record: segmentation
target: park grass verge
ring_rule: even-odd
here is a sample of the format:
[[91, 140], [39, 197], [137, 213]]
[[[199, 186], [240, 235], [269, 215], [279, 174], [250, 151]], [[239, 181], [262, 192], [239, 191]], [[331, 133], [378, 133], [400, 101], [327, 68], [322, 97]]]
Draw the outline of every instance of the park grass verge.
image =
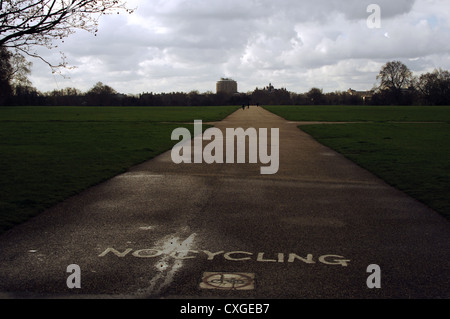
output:
[[450, 124], [444, 124], [438, 123], [434, 124], [378, 123], [369, 123], [365, 124], [313, 125], [299, 126], [302, 130], [311, 135], [322, 144], [334, 149], [362, 167], [370, 171], [391, 185], [417, 199], [441, 214], [450, 220], [450, 200], [447, 193], [450, 188], [450, 164], [448, 156], [450, 152]]
[[446, 217], [450, 220], [450, 200], [448, 193], [450, 186], [450, 106], [444, 106], [292, 106], [267, 106], [266, 109], [288, 120], [295, 121], [352, 122], [361, 122], [363, 123], [304, 125], [298, 127], [309, 134], [319, 142], [337, 151], [360, 166], [368, 170], [391, 185], [415, 198]]
[[[171, 132], [178, 127], [186, 127], [193, 133], [193, 124], [179, 124], [185, 122], [189, 123], [197, 119], [205, 121], [218, 121], [235, 111], [237, 107], [148, 107], [133, 108], [123, 107], [0, 107], [0, 164], [2, 175], [0, 182], [0, 233], [27, 220], [61, 201], [90, 187], [124, 172], [129, 168], [152, 158], [172, 148], [177, 141], [171, 141]], [[204, 125], [204, 129], [210, 126]]]
[[0, 107], [0, 122], [101, 122], [170, 122], [179, 123], [192, 121], [197, 119], [206, 122], [220, 121], [239, 108], [234, 106], [230, 106], [170, 107], [82, 107], [78, 106], [74, 107], [45, 107], [26, 106], [22, 107]]
[[450, 123], [450, 106], [381, 106], [328, 105], [324, 106], [264, 106], [265, 109], [290, 121], [311, 121], [334, 122], [441, 122]]

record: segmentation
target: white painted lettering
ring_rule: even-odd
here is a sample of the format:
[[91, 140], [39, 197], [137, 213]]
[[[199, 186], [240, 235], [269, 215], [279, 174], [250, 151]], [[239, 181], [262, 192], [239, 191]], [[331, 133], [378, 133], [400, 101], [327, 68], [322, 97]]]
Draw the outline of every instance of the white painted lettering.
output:
[[254, 253], [240, 251], [236, 251], [234, 252], [229, 252], [224, 254], [224, 258], [227, 260], [234, 261], [242, 261], [251, 260], [251, 258], [249, 257], [242, 257], [240, 258], [232, 257], [232, 255], [247, 255], [252, 256], [253, 254]]
[[193, 259], [197, 257], [195, 256], [186, 256], [190, 253], [197, 254], [200, 252], [193, 250], [186, 250], [184, 251], [175, 251], [170, 254], [170, 256], [178, 260]]
[[204, 253], [208, 256], [207, 260], [213, 260], [215, 256], [219, 255], [224, 253], [224, 251], [222, 251], [214, 253], [211, 252], [206, 250], [203, 250]]
[[126, 255], [132, 251], [132, 249], [131, 248], [127, 249], [122, 253], [113, 248], [107, 248], [104, 252], [99, 255], [99, 257], [103, 257], [107, 255], [107, 254], [111, 252], [117, 256], [122, 258], [126, 256]]
[[257, 260], [259, 262], [277, 262], [277, 260], [271, 259], [264, 259], [264, 253], [258, 253]]
[[163, 252], [155, 249], [144, 249], [140, 250], [134, 251], [132, 255], [135, 257], [142, 258], [154, 258], [159, 256], [163, 254]]
[[[326, 255], [319, 257], [319, 261], [322, 263], [329, 265], [340, 265], [344, 267], [348, 266], [348, 262], [351, 260], [348, 260], [344, 259], [344, 257], [336, 255]], [[333, 258], [333, 260], [326, 260], [329, 258]]]
[[[253, 259], [257, 262], [263, 262], [270, 263], [274, 262], [279, 263], [284, 263], [286, 260], [286, 253], [279, 253], [272, 255], [274, 258], [270, 258], [266, 253], [262, 252], [256, 254], [251, 252], [243, 251], [236, 251], [226, 252], [224, 251], [212, 252], [208, 250], [177, 250], [165, 251], [157, 249], [142, 249], [131, 252], [134, 250], [130, 248], [123, 251], [119, 251], [113, 248], [108, 248], [97, 257], [104, 257], [110, 253], [120, 258], [123, 258], [130, 254], [135, 257], [140, 258], [154, 258], [162, 255], [166, 255], [177, 260], [184, 260], [195, 259], [199, 257], [202, 252], [206, 255], [206, 260], [211, 261], [215, 259], [218, 256], [223, 254], [225, 260], [232, 261], [249, 261]], [[323, 264], [330, 265], [340, 265], [344, 267], [348, 266], [350, 260], [340, 255], [333, 255], [323, 255], [318, 258], [318, 261]], [[305, 257], [294, 253], [289, 253], [287, 257], [287, 263], [293, 263], [299, 261], [308, 264], [315, 264], [313, 254], [307, 254]], [[370, 277], [373, 281], [375, 277]], [[374, 268], [369, 268], [373, 271], [374, 271]], [[374, 276], [378, 274], [377, 272]]]
[[278, 261], [279, 263], [283, 263], [284, 261], [284, 254], [283, 253], [279, 253], [278, 256]]
[[297, 259], [305, 263], [309, 264], [313, 264], [315, 263], [313, 259], [313, 255], [312, 254], [308, 254], [306, 258], [299, 256], [296, 254], [292, 253], [288, 255], [290, 256], [289, 257], [288, 262], [291, 263], [292, 263]]

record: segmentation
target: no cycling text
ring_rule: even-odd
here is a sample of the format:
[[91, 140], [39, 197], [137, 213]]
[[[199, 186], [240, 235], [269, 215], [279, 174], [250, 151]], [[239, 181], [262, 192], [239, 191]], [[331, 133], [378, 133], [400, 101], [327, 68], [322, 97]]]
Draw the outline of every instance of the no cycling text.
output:
[[348, 266], [350, 260], [342, 256], [332, 254], [319, 256], [318, 259], [314, 258], [313, 254], [299, 255], [295, 253], [291, 253], [287, 254], [283, 253], [267, 254], [263, 252], [255, 253], [244, 251], [233, 251], [227, 252], [223, 251], [213, 252], [206, 250], [193, 250], [173, 251], [168, 253], [162, 250], [156, 249], [144, 249], [134, 250], [130, 248], [120, 251], [113, 248], [107, 248], [97, 257], [104, 257], [108, 255], [115, 256], [121, 258], [128, 256], [131, 256], [137, 258], [154, 258], [162, 256], [169, 256], [177, 260], [184, 260], [202, 258], [211, 261], [222, 258], [228, 261], [238, 262], [251, 261], [273, 263], [288, 263], [301, 262], [307, 264], [314, 264], [319, 263], [327, 265], [339, 265], [343, 267]]

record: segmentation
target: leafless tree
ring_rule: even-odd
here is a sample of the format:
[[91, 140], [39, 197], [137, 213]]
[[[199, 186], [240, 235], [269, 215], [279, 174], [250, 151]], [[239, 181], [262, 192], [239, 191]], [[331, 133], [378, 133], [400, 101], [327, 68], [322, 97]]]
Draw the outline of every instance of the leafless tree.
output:
[[117, 0], [0, 0], [0, 47], [13, 48], [26, 54], [41, 59], [52, 67], [67, 66], [63, 55], [63, 61], [58, 65], [53, 65], [38, 55], [34, 49], [37, 46], [43, 46], [49, 48], [55, 48], [54, 40], [63, 39], [67, 37], [78, 29], [81, 29], [96, 34], [98, 30], [98, 22], [100, 17], [105, 14], [118, 14], [121, 12], [131, 13], [134, 11], [126, 7], [124, 0], [119, 1]]
[[24, 56], [18, 53], [14, 53], [11, 58], [12, 72], [10, 76], [10, 83], [14, 86], [20, 85], [25, 86], [31, 86], [31, 82], [29, 81], [28, 76], [31, 72], [32, 62], [26, 60]]
[[412, 73], [406, 65], [399, 61], [394, 61], [385, 63], [376, 79], [381, 81], [380, 85], [380, 89], [384, 90], [399, 91], [407, 88], [411, 85], [413, 78]]
[[435, 69], [433, 72], [429, 72], [421, 75], [418, 81], [416, 86], [418, 90], [427, 103], [435, 105], [448, 105], [450, 102], [450, 72], [446, 70], [439, 69]]
[[27, 77], [31, 72], [32, 63], [26, 60], [24, 56], [18, 53], [13, 53], [9, 52], [6, 48], [0, 46], [0, 81], [4, 81], [8, 85], [12, 87], [20, 85], [25, 86], [30, 86], [31, 84]]

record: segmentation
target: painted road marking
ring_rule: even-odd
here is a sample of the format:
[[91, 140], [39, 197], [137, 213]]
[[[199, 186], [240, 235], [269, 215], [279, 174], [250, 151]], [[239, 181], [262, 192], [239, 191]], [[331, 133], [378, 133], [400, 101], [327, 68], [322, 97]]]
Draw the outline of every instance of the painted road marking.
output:
[[[148, 295], [159, 294], [160, 292], [171, 284], [176, 274], [183, 266], [183, 259], [189, 259], [185, 258], [194, 242], [196, 236], [195, 232], [186, 239], [182, 241], [179, 237], [169, 236], [162, 240], [158, 246], [158, 250], [154, 249], [150, 250], [142, 250], [133, 252], [133, 255], [137, 257], [148, 258], [158, 258], [153, 268], [159, 272], [150, 280], [148, 287], [139, 290], [138, 293], [146, 294]], [[133, 250], [128, 248], [124, 253], [119, 253], [118, 257], [124, 257]], [[175, 254], [179, 258], [170, 258]]]
[[152, 230], [156, 227], [154, 226], [143, 226], [138, 228], [141, 230]]
[[[182, 249], [192, 245], [192, 237], [183, 244], [177, 246], [172, 244], [172, 239], [169, 249], [162, 249], [154, 248], [133, 250], [131, 247], [121, 251], [114, 248], [107, 248], [97, 257], [115, 256], [120, 258], [124, 258], [128, 256], [132, 256], [136, 258], [149, 258], [147, 259], [159, 258], [165, 262], [172, 260], [179, 261], [202, 258], [208, 261], [212, 261], [223, 257], [226, 261], [237, 262], [245, 262], [254, 261], [264, 263], [275, 263], [279, 264], [286, 263], [297, 263], [314, 264], [319, 263], [327, 265], [334, 265], [346, 267], [351, 260], [343, 256], [335, 254], [331, 254], [321, 255], [316, 259], [313, 254], [300, 255], [295, 253], [284, 254], [286, 253], [267, 254], [263, 252], [256, 253], [245, 251], [233, 251], [227, 252], [223, 251], [213, 252], [206, 250]], [[160, 269], [166, 267], [156, 267]]]
[[200, 289], [226, 290], [251, 290], [255, 289], [255, 274], [251, 273], [234, 273], [212, 272], [205, 272], [203, 275], [202, 280], [200, 284]]

